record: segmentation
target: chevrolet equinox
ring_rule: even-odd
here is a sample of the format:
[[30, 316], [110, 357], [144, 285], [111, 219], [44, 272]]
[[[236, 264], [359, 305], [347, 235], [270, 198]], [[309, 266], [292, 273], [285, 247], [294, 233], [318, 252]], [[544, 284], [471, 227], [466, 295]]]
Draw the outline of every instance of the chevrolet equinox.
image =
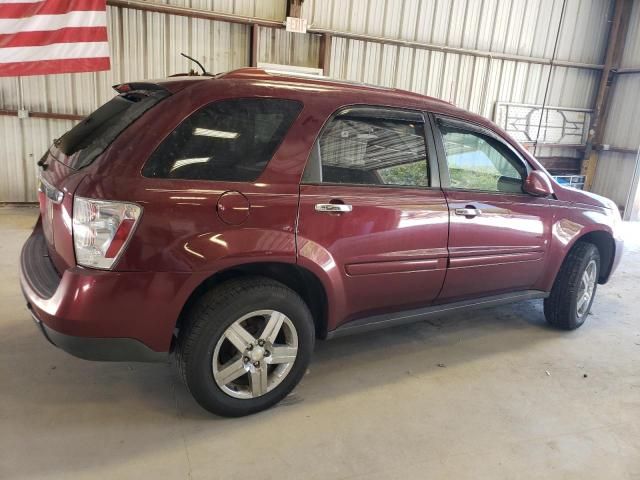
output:
[[40, 162], [39, 219], [21, 254], [21, 285], [32, 317], [48, 341], [78, 357], [96, 360], [149, 361], [166, 359], [171, 352], [191, 393], [202, 407], [219, 415], [240, 416], [263, 410], [286, 396], [304, 376], [316, 340], [422, 320], [433, 315], [530, 299], [544, 299], [544, 314], [551, 326], [572, 330], [585, 323], [598, 285], [606, 283], [621, 259], [618, 207], [609, 199], [558, 185], [531, 154], [495, 124], [443, 101], [408, 92], [246, 68], [210, 77], [172, 77], [165, 80], [115, 85], [117, 95], [53, 143]]

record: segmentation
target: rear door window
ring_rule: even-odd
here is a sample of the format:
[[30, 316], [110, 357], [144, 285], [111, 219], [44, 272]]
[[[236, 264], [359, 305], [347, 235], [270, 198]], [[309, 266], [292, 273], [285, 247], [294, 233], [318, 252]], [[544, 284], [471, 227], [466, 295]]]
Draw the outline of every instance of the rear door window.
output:
[[208, 105], [193, 114], [181, 123], [161, 144], [149, 159], [143, 169], [143, 175], [147, 177], [161, 178], [227, 181], [255, 181], [263, 171], [302, 108], [302, 103], [293, 100], [266, 98], [250, 98], [218, 101]]
[[66, 157], [60, 160], [68, 166], [75, 169], [79, 169], [88, 165], [103, 152], [117, 137], [121, 133], [144, 113], [171, 94], [164, 90], [155, 90], [153, 91], [135, 91], [122, 94], [115, 97], [103, 105], [57, 140], [55, 144]]
[[429, 187], [429, 176], [423, 119], [420, 114], [398, 110], [364, 107], [348, 109], [336, 115], [325, 127], [311, 153], [303, 179], [303, 183], [327, 183], [361, 185], [376, 185], [406, 187]]

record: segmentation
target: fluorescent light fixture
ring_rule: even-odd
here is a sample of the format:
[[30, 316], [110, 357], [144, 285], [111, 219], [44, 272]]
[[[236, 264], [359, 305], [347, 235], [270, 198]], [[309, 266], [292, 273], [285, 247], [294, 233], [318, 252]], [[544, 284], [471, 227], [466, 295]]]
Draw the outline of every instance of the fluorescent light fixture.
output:
[[193, 135], [212, 137], [216, 138], [231, 139], [235, 139], [240, 135], [236, 132], [231, 132], [202, 128], [195, 128]]

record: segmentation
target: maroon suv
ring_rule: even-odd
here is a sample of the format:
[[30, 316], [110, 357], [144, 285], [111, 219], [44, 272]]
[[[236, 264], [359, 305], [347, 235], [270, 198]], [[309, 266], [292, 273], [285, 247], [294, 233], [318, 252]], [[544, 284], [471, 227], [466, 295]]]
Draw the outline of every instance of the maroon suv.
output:
[[21, 254], [21, 284], [34, 320], [50, 342], [79, 357], [98, 360], [163, 360], [172, 352], [191, 393], [204, 408], [221, 415], [238, 416], [268, 408], [289, 393], [305, 373], [316, 340], [421, 320], [432, 315], [529, 299], [543, 299], [547, 322], [562, 329], [577, 329], [588, 316], [597, 284], [605, 284], [620, 260], [619, 211], [609, 199], [559, 186], [527, 151], [491, 122], [442, 101], [403, 91], [271, 73], [255, 69], [243, 69], [213, 77], [176, 77], [161, 81], [117, 85], [118, 95], [60, 138], [41, 159], [40, 217]]

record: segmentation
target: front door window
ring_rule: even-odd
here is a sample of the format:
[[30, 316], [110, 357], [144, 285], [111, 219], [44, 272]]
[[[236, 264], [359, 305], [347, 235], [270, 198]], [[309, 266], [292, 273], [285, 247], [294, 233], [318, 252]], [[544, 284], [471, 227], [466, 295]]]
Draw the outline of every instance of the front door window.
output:
[[451, 188], [458, 189], [506, 193], [523, 193], [522, 187], [526, 174], [526, 168], [502, 143], [486, 135], [472, 131], [467, 131], [456, 127], [442, 126], [441, 131], [448, 165]]

